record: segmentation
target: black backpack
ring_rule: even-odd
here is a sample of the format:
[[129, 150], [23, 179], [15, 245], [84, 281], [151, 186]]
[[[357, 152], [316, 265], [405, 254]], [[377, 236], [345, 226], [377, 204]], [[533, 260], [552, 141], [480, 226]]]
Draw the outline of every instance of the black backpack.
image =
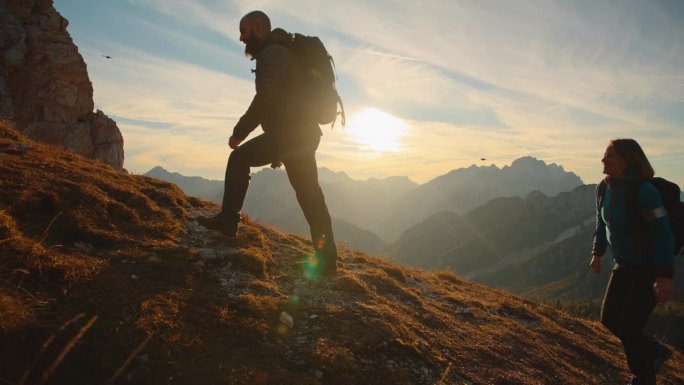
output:
[[[318, 37], [293, 33], [291, 37], [290, 48], [298, 59], [304, 87], [304, 96], [307, 100], [308, 110], [314, 117], [319, 124], [335, 124], [338, 114], [341, 118], [341, 123], [344, 127], [346, 119], [343, 104], [335, 86], [336, 78], [334, 70], [334, 62], [321, 41]], [[340, 107], [340, 112], [338, 112], [338, 103]]]
[[[677, 184], [660, 177], [655, 177], [648, 180], [660, 193], [669, 221], [675, 242], [675, 255], [684, 255], [684, 203], [680, 201], [681, 190]], [[634, 230], [637, 234], [637, 238], [641, 238], [643, 242], [653, 242], [643, 238], [648, 234], [645, 230], [646, 223], [642, 216], [638, 214], [637, 203], [637, 194], [640, 183], [636, 182], [628, 186], [627, 209], [629, 214], [636, 226]], [[597, 206], [599, 210], [603, 202], [606, 186], [606, 181], [602, 179], [597, 191]]]

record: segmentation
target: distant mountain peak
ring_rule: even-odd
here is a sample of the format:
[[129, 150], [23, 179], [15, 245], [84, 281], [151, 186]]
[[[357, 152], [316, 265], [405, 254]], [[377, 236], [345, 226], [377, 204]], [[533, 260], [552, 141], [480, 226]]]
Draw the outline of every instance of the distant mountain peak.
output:
[[524, 156], [514, 160], [508, 168], [515, 169], [543, 168], [558, 169], [563, 170], [563, 167], [554, 163], [547, 163], [544, 161], [536, 158], [532, 156]]
[[[166, 169], [161, 166], [155, 166], [155, 167], [151, 169], [147, 172], [144, 175], [160, 179], [163, 179], [169, 177], [181, 178], [187, 178], [184, 176], [177, 172], [172, 172]], [[186, 177], [188, 178], [192, 178], [190, 177]]]
[[152, 173], [158, 173], [162, 172], [164, 173], [168, 173], [170, 172], [161, 166], [156, 166], [154, 167], [145, 173], [146, 175]]
[[542, 160], [540, 160], [532, 156], [523, 156], [521, 157], [516, 159], [512, 162], [511, 167], [517, 167], [525, 165], [542, 165], [546, 166], [546, 163]]

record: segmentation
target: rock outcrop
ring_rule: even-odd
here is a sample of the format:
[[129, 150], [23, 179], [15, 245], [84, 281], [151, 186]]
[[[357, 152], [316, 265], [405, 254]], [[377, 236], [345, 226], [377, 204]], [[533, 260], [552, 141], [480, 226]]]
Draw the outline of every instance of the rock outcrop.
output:
[[67, 31], [68, 21], [55, 10], [52, 0], [0, 0], [0, 118], [13, 122], [17, 129], [34, 139], [61, 146], [87, 157], [110, 165], [117, 169], [122, 169], [124, 159], [123, 138], [115, 122], [99, 110], [94, 113], [93, 88], [88, 76], [86, 64]]

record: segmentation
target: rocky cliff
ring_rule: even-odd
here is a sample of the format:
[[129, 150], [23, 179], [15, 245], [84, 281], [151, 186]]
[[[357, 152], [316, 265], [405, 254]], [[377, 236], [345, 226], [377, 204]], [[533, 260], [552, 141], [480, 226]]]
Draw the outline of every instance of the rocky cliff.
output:
[[47, 143], [60, 145], [89, 158], [98, 160], [120, 170], [124, 165], [123, 138], [115, 122], [99, 110], [94, 113], [93, 88], [88, 76], [86, 64], [67, 31], [68, 21], [55, 10], [52, 0], [0, 0], [0, 118], [12, 121], [17, 129], [30, 137]]

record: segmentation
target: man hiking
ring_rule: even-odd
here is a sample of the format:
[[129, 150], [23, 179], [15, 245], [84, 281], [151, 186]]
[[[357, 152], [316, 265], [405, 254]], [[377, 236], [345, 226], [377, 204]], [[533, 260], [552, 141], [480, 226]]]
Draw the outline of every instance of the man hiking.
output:
[[[249, 107], [234, 128], [228, 144], [233, 150], [229, 157], [226, 170], [222, 210], [217, 216], [197, 219], [202, 226], [219, 231], [229, 237], [236, 237], [242, 208], [250, 180], [250, 168], [271, 164], [284, 166], [300, 206], [309, 225], [315, 253], [307, 262], [308, 269], [313, 270], [312, 277], [335, 276], [337, 253], [332, 230], [331, 219], [318, 179], [315, 155], [322, 133], [307, 100], [302, 97], [303, 82], [296, 55], [287, 47], [292, 37], [282, 29], [271, 30], [270, 20], [264, 12], [254, 11], [244, 16], [239, 23], [240, 39], [245, 45], [245, 54], [256, 62], [255, 79], [256, 93]], [[260, 124], [264, 133], [244, 143], [244, 139]]]

